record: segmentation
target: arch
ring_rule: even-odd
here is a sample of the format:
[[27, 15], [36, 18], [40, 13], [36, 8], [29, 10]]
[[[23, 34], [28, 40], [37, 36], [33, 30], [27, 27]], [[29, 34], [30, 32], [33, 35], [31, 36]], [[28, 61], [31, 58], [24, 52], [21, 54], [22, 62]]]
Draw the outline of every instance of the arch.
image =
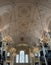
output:
[[49, 29], [49, 26], [51, 22], [51, 16], [49, 16], [46, 21], [47, 25], [48, 24], [47, 28]]
[[17, 52], [15, 59], [16, 57], [16, 63], [29, 63], [29, 48], [28, 44], [24, 43], [20, 43], [17, 45], [17, 49], [16, 54]]

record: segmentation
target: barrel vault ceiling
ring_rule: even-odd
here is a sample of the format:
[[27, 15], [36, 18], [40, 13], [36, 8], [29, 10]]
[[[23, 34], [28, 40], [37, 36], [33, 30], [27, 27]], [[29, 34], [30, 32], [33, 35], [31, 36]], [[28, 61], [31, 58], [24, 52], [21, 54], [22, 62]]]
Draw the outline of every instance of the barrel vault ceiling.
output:
[[9, 35], [13, 38], [14, 43], [17, 43], [15, 44], [20, 43], [28, 43], [29, 45], [29, 43], [34, 45], [34, 43], [38, 43], [39, 39], [42, 35], [43, 31], [46, 30], [50, 29], [51, 31], [51, 0], [3, 0], [1, 1], [0, 2], [0, 31], [2, 32], [3, 36], [3, 37]]

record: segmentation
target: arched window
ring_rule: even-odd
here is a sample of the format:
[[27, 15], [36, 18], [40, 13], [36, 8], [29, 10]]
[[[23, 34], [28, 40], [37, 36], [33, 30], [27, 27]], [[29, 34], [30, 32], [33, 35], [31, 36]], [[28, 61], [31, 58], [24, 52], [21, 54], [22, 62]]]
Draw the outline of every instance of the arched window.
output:
[[20, 52], [20, 63], [24, 63], [24, 51], [22, 49]]
[[27, 55], [26, 53], [25, 58], [26, 63], [28, 63], [28, 53]]

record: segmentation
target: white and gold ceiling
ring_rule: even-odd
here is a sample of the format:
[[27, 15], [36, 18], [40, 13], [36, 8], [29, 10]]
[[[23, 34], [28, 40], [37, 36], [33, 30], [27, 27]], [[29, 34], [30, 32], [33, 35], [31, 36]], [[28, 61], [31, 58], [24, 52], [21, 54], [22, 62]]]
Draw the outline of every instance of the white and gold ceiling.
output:
[[51, 0], [0, 0], [0, 31], [2, 32], [3, 36], [3, 37], [9, 35], [13, 38], [14, 43], [18, 44], [19, 43], [29, 43], [27, 44], [31, 43], [30, 44], [38, 43], [38, 39], [41, 37], [44, 30], [49, 30], [47, 29], [51, 30]]

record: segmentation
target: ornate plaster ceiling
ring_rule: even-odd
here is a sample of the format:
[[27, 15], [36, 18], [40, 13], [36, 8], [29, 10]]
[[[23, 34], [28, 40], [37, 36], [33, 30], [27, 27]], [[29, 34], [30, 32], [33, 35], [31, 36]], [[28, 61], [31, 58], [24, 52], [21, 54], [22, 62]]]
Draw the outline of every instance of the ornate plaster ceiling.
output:
[[[42, 35], [43, 31], [46, 29], [48, 29], [49, 25], [50, 20], [51, 22], [51, 6], [50, 8], [51, 4], [51, 1], [49, 0], [16, 0], [10, 1], [12, 0], [9, 1], [5, 0], [5, 3], [4, 0], [1, 2], [0, 3], [1, 3], [0, 8], [0, 29], [3, 31], [1, 31], [3, 35], [3, 37], [7, 35], [10, 35], [13, 39], [15, 44], [16, 43], [29, 43], [34, 45], [34, 43], [38, 43], [39, 39]], [[23, 38], [23, 40], [20, 39]]]

